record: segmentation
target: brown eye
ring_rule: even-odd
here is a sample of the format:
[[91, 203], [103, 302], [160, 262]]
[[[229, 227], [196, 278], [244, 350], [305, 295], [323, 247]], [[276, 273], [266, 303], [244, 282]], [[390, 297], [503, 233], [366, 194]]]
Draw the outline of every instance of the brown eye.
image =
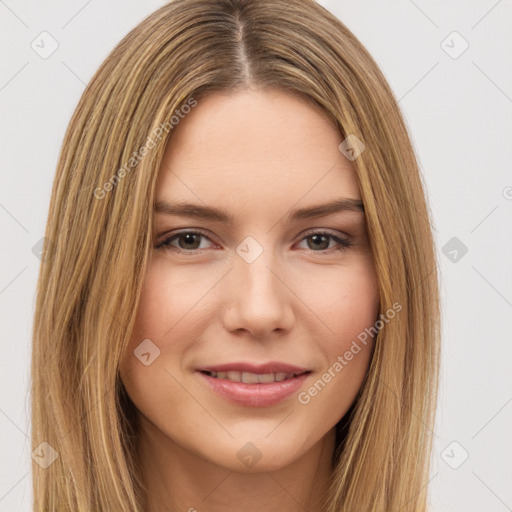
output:
[[[307, 249], [308, 249], [314, 252], [325, 252], [331, 249], [340, 250], [344, 250], [354, 244], [351, 241], [345, 238], [340, 237], [337, 233], [335, 234], [325, 231], [317, 231], [309, 234], [301, 240], [307, 240]], [[334, 246], [330, 244], [332, 240], [335, 242]]]
[[310, 244], [308, 244], [308, 248], [313, 249], [317, 249], [324, 250], [329, 248], [330, 242], [331, 237], [321, 234], [315, 234], [308, 237], [307, 236], [307, 240], [313, 242]]
[[[156, 247], [156, 249], [166, 248], [171, 250], [186, 251], [194, 251], [199, 249], [203, 249], [206, 247], [201, 247], [201, 239], [209, 240], [204, 233], [192, 231], [185, 231], [173, 235], [162, 240]], [[177, 245], [173, 244], [177, 240]]]

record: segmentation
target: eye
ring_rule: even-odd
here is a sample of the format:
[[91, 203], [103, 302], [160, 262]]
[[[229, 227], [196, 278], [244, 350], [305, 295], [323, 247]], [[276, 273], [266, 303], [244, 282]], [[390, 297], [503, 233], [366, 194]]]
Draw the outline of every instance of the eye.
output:
[[[155, 248], [157, 249], [168, 248], [168, 249], [189, 252], [206, 248], [201, 245], [201, 238], [208, 240], [211, 240], [206, 235], [198, 231], [183, 231], [166, 238], [157, 244]], [[178, 246], [173, 244], [174, 240], [178, 242]]]
[[[203, 239], [211, 242], [210, 238], [201, 231], [181, 231], [165, 238], [156, 245], [154, 249], [165, 249], [188, 253], [192, 253], [208, 248], [201, 243]], [[310, 231], [306, 236], [301, 239], [301, 243], [305, 241], [308, 247], [304, 247], [312, 252], [325, 253], [330, 253], [331, 249], [338, 250], [345, 250], [354, 244], [347, 238], [341, 237], [338, 232], [334, 232], [323, 230], [316, 231]]]
[[[328, 249], [340, 250], [344, 250], [353, 245], [353, 243], [347, 238], [342, 237], [336, 232], [327, 231], [323, 230], [324, 231], [313, 231], [308, 233], [301, 241], [306, 241], [307, 248], [313, 252], [332, 252]], [[334, 248], [331, 244], [331, 241], [335, 241]], [[335, 247], [337, 243], [338, 247]]]

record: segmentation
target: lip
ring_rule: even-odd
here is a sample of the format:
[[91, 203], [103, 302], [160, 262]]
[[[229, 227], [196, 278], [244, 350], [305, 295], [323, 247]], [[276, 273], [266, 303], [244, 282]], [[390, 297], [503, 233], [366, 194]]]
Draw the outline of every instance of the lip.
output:
[[202, 367], [195, 369], [198, 371], [216, 371], [218, 372], [237, 371], [254, 373], [259, 375], [273, 373], [292, 373], [297, 374], [310, 371], [310, 369], [296, 366], [286, 363], [274, 361], [261, 364], [256, 364], [244, 362], [236, 362]]
[[[213, 377], [201, 371], [212, 371], [210, 370], [198, 370], [197, 373], [212, 390], [222, 397], [238, 405], [246, 407], [268, 407], [277, 404], [298, 391], [310, 374], [309, 370], [306, 372], [284, 381], [268, 383], [257, 383], [253, 384], [238, 382]], [[227, 371], [234, 370], [234, 368], [228, 368], [230, 369], [218, 371]], [[218, 368], [222, 368], [233, 365], [218, 366]], [[237, 369], [242, 368], [237, 365]], [[289, 373], [294, 373], [294, 371], [290, 371]]]

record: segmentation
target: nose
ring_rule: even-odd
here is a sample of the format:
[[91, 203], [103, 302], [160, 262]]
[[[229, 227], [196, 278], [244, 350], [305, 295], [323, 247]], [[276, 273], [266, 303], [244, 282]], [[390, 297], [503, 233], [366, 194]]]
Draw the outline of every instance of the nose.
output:
[[265, 250], [256, 260], [250, 263], [237, 256], [233, 269], [229, 274], [229, 284], [226, 288], [226, 307], [223, 318], [225, 327], [231, 332], [249, 332], [254, 338], [263, 339], [281, 333], [289, 332], [293, 327], [295, 320], [293, 305], [294, 295], [292, 286], [287, 281], [281, 266], [271, 254], [271, 250]]

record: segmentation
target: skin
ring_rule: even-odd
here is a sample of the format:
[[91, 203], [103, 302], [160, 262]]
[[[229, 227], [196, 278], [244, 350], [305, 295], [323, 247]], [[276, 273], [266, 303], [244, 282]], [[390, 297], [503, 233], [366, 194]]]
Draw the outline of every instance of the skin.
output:
[[[353, 164], [337, 149], [343, 138], [327, 115], [298, 96], [276, 90], [249, 89], [242, 92], [210, 95], [198, 101], [198, 105], [174, 128], [157, 181], [156, 201], [183, 201], [227, 209], [234, 218], [235, 224], [158, 213], [154, 217], [154, 247], [179, 229], [202, 230], [207, 237], [176, 237], [169, 246], [153, 249], [130, 345], [121, 363], [121, 379], [139, 412], [141, 429], [141, 471], [147, 490], [147, 511], [190, 510], [216, 512], [232, 510], [280, 512], [319, 511], [332, 469], [335, 425], [347, 411], [360, 388], [371, 357], [372, 338], [307, 405], [299, 402], [297, 393], [273, 406], [258, 408], [235, 405], [210, 390], [196, 371], [196, 367], [238, 361], [261, 363], [280, 360], [312, 370], [299, 392], [309, 389], [349, 348], [360, 332], [376, 323], [379, 304], [377, 280], [371, 257], [364, 212], [342, 211], [321, 217], [288, 222], [286, 216], [291, 210], [320, 204], [343, 197], [361, 199]], [[138, 345], [148, 337], [161, 351], [148, 367], [133, 354]], [[248, 235], [254, 238], [264, 251], [250, 264], [235, 251]], [[237, 454], [250, 441], [262, 456], [251, 468], [243, 463]], [[311, 237], [311, 232], [329, 230], [353, 243], [346, 249], [331, 238]]]

